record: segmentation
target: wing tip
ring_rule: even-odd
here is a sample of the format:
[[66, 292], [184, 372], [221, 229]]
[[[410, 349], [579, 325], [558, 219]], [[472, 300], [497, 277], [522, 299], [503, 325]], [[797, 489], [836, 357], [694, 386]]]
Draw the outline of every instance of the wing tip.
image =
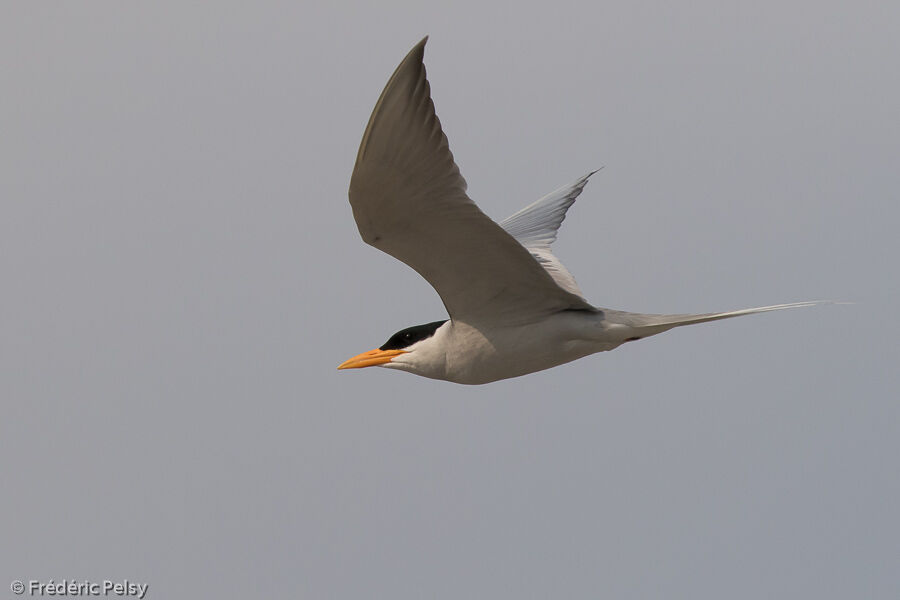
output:
[[426, 35], [409, 51], [393, 72], [381, 93], [370, 116], [358, 150], [356, 164], [364, 158], [368, 145], [371, 132], [383, 103], [400, 80], [407, 78], [425, 78], [424, 48], [430, 36]]
[[605, 165], [603, 165], [591, 171], [590, 171], [579, 180], [581, 182], [585, 182], [585, 183], [594, 175], [605, 168]]
[[415, 69], [424, 62], [424, 48], [430, 36], [426, 35], [417, 43], [411, 49], [397, 67], [385, 87], [385, 92], [390, 87], [392, 83], [398, 76], [402, 72], [411, 65], [416, 65]]
[[413, 47], [408, 53], [402, 62], [401, 65], [405, 63], [414, 57], [417, 62], [422, 62], [424, 55], [424, 49], [429, 38], [427, 34], [417, 43]]

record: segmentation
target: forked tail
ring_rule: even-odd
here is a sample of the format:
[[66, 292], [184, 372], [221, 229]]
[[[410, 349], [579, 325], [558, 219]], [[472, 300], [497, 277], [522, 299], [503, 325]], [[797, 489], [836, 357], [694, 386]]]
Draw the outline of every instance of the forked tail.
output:
[[779, 310], [812, 306], [831, 303], [827, 301], [807, 301], [736, 310], [718, 313], [692, 314], [677, 314], [663, 315], [634, 313], [611, 310], [604, 311], [609, 321], [627, 326], [634, 329], [637, 335], [634, 339], [664, 332], [675, 327], [696, 324], [747, 315]]

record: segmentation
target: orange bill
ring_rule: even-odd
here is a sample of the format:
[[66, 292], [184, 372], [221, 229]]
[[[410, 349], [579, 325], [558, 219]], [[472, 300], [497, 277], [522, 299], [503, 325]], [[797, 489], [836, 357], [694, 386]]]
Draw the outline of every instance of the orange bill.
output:
[[362, 353], [349, 359], [338, 366], [338, 369], [360, 368], [379, 365], [391, 362], [392, 358], [407, 352], [404, 350], [385, 350], [376, 349]]

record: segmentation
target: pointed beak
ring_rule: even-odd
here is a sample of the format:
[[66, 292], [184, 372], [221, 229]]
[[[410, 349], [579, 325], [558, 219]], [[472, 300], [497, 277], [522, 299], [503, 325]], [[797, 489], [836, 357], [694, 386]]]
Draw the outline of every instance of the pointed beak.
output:
[[376, 349], [362, 353], [349, 359], [338, 366], [338, 369], [360, 368], [380, 365], [391, 362], [392, 358], [407, 352], [404, 350], [385, 350]]

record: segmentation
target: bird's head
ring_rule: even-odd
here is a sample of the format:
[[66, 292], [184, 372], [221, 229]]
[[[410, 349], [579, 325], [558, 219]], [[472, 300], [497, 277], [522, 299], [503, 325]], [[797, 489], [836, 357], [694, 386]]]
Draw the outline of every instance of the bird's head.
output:
[[443, 320], [404, 329], [394, 334], [379, 348], [354, 356], [337, 367], [339, 369], [361, 368], [372, 366], [392, 367], [415, 372], [431, 361], [435, 344], [435, 333], [447, 321]]

